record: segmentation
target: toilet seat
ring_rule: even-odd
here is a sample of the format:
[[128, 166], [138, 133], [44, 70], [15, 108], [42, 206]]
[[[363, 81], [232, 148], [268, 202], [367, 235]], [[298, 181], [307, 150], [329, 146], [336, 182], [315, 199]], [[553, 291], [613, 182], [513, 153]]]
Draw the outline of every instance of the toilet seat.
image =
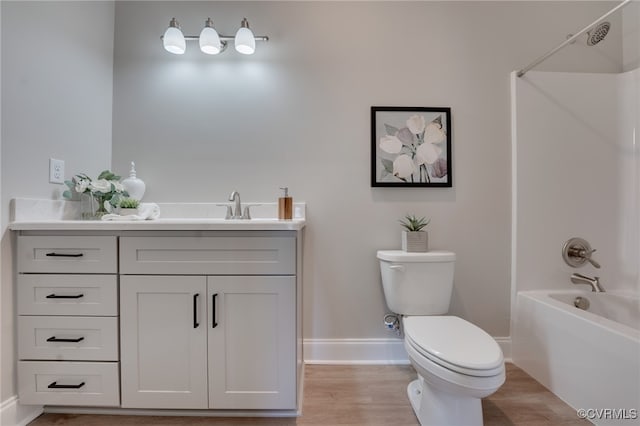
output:
[[439, 365], [451, 371], [469, 376], [480, 377], [496, 376], [504, 373], [504, 358], [500, 348], [493, 338], [480, 328], [460, 318], [453, 316], [409, 316], [403, 318], [403, 323], [406, 343], [422, 356]]

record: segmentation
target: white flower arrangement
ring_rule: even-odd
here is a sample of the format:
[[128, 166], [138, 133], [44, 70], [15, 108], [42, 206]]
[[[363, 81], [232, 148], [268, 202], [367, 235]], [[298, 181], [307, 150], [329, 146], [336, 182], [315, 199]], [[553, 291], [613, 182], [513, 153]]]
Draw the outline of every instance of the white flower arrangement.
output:
[[105, 213], [111, 211], [111, 208], [119, 205], [121, 199], [128, 196], [127, 192], [119, 181], [121, 177], [116, 175], [108, 170], [101, 172], [97, 179], [92, 179], [87, 175], [83, 173], [77, 174], [70, 180], [64, 181], [69, 189], [63, 192], [63, 198], [72, 199], [74, 192], [80, 194], [88, 193], [98, 200], [98, 212]]

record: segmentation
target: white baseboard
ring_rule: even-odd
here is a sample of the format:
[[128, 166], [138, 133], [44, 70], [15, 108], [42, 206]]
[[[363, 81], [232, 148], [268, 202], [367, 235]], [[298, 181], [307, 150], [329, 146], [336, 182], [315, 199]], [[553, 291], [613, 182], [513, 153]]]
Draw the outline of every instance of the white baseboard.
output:
[[304, 351], [305, 363], [311, 364], [408, 364], [409, 362], [406, 352], [403, 346], [403, 339], [391, 338], [387, 339], [304, 339]]
[[0, 425], [5, 426], [25, 426], [43, 413], [43, 406], [38, 406], [22, 405], [18, 403], [18, 399], [16, 395], [4, 401], [0, 405]]
[[506, 362], [512, 362], [512, 344], [511, 337], [494, 337], [494, 338], [500, 347], [503, 353]]
[[[386, 339], [304, 339], [304, 360], [306, 364], [377, 364], [382, 365], [409, 364], [408, 357], [403, 345], [403, 340], [399, 338], [390, 338]], [[493, 337], [501, 348], [506, 361], [511, 361], [511, 337]]]

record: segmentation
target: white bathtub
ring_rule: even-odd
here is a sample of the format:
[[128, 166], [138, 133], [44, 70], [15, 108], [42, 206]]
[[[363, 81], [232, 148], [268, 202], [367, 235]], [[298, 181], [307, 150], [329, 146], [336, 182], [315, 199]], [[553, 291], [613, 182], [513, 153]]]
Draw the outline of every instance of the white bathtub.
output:
[[[617, 411], [603, 412], [589, 411], [590, 419], [597, 424], [611, 424], [640, 425], [640, 299], [607, 293], [596, 293], [585, 291], [546, 291], [518, 292], [512, 334], [512, 354], [513, 362], [574, 408], [590, 410], [610, 409]], [[587, 311], [576, 308], [573, 303], [578, 296], [588, 299], [591, 306]]]

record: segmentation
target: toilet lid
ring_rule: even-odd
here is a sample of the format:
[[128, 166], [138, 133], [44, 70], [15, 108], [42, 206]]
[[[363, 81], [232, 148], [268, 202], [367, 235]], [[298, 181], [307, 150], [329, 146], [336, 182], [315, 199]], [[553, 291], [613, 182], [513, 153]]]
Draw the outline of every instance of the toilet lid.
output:
[[449, 251], [437, 250], [426, 252], [408, 252], [401, 250], [379, 250], [377, 253], [377, 258], [381, 260], [392, 262], [398, 262], [402, 263], [407, 262], [418, 262], [422, 263], [435, 262], [451, 262], [455, 261], [456, 257], [455, 253]]
[[404, 331], [407, 342], [419, 352], [432, 361], [444, 367], [457, 372], [473, 376], [488, 376], [500, 374], [504, 367], [504, 360], [502, 352], [496, 341], [482, 329], [460, 318], [453, 316], [410, 316], [403, 318]]

